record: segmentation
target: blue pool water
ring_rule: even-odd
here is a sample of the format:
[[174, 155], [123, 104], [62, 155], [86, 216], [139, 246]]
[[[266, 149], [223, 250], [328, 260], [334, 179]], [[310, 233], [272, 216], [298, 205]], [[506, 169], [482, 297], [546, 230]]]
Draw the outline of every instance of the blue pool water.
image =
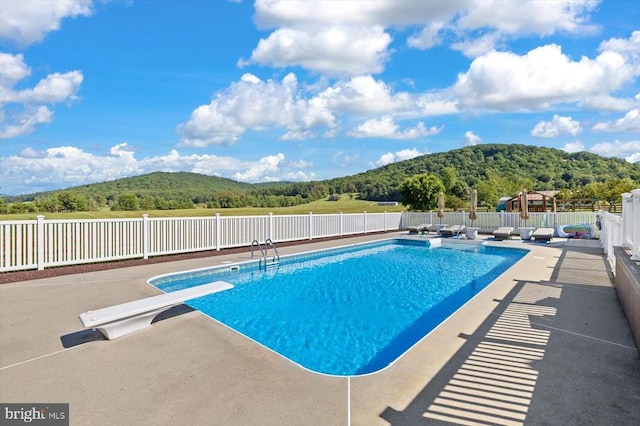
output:
[[522, 250], [463, 244], [432, 248], [424, 241], [397, 239], [282, 258], [279, 266], [260, 269], [255, 262], [239, 265], [239, 270], [231, 272], [229, 267], [196, 271], [151, 279], [151, 284], [167, 292], [218, 280], [226, 281], [236, 285], [233, 289], [189, 301], [188, 305], [197, 309], [308, 369], [322, 373], [336, 375], [361, 375], [379, 370], [390, 364], [424, 336], [521, 258], [526, 252]]

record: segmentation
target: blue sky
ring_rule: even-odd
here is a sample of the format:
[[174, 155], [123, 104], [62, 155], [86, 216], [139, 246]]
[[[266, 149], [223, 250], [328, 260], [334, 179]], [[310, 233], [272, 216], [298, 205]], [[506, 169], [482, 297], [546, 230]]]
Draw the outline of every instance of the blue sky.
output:
[[321, 180], [356, 173], [420, 155], [486, 143], [520, 143], [640, 161], [640, 8], [635, 1], [377, 0], [334, 1], [294, 0], [223, 1], [159, 0], [104, 1], [80, 0], [0, 0], [0, 193], [14, 195], [76, 186], [158, 171], [188, 171], [248, 182]]

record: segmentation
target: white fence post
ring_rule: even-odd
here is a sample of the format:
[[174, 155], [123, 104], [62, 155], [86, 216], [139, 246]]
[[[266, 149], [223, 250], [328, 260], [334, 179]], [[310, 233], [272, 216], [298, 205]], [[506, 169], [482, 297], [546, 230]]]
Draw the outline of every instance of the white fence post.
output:
[[142, 215], [143, 219], [142, 240], [143, 248], [143, 259], [148, 259], [149, 245], [149, 223], [148, 219], [149, 215], [148, 214], [144, 214]]
[[621, 214], [622, 218], [622, 246], [630, 248], [632, 244], [633, 232], [632, 234], [633, 224], [633, 201], [631, 193], [624, 193], [621, 195], [622, 199], [622, 210]]
[[364, 234], [368, 233], [367, 232], [367, 213], [365, 210], [363, 214], [364, 218], [363, 220], [364, 224]]
[[37, 270], [44, 270], [45, 256], [45, 251], [44, 220], [45, 216], [39, 214], [37, 217]]
[[268, 222], [268, 233], [267, 238], [272, 240], [273, 238], [273, 214], [274, 213], [270, 212], [268, 214], [269, 217]]
[[313, 239], [313, 213], [311, 212], [310, 211], [308, 215], [309, 217], [309, 240]]
[[[631, 222], [632, 246], [632, 253], [631, 260], [640, 260], [640, 189], [634, 189], [632, 192], [632, 213], [631, 217], [627, 217], [626, 219]], [[625, 218], [623, 216], [623, 221]]]
[[339, 235], [342, 236], [343, 236], [343, 213], [341, 210], [339, 213]]
[[215, 226], [216, 231], [215, 240], [215, 246], [217, 252], [221, 249], [221, 222], [220, 213], [215, 213], [215, 219], [216, 217]]

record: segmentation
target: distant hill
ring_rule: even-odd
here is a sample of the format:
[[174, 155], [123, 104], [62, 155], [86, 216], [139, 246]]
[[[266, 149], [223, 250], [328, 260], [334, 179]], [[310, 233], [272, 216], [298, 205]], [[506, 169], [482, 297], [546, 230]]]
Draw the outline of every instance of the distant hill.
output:
[[[361, 198], [371, 200], [400, 200], [399, 187], [407, 177], [420, 173], [433, 173], [443, 178], [454, 169], [458, 179], [470, 188], [490, 181], [498, 185], [503, 193], [512, 191], [524, 184], [530, 185], [530, 189], [542, 190], [579, 188], [593, 182], [603, 182], [608, 180], [630, 178], [640, 186], [640, 163], [632, 164], [617, 158], [606, 158], [586, 152], [570, 153], [555, 149], [515, 144], [482, 144], [441, 153], [429, 154], [367, 171], [355, 175], [314, 182], [281, 182], [258, 184], [242, 183], [229, 179], [185, 172], [174, 173], [158, 172], [106, 182], [75, 187], [67, 190], [89, 197], [94, 197], [98, 194], [109, 202], [126, 193], [134, 193], [140, 198], [158, 197], [169, 200], [182, 200], [187, 199], [196, 204], [214, 201], [223, 193], [247, 194], [245, 205], [251, 205], [260, 198], [262, 205], [268, 204], [264, 197], [284, 197], [297, 198], [296, 203], [310, 201], [332, 193], [359, 193]], [[59, 190], [13, 197], [5, 197], [5, 201], [29, 201], [52, 195]]]
[[[181, 198], [188, 197], [200, 192], [213, 193], [224, 191], [248, 190], [253, 185], [239, 182], [229, 179], [186, 172], [154, 172], [148, 174], [118, 179], [110, 181], [79, 186], [66, 189], [85, 196], [92, 196], [96, 194], [102, 194], [108, 199], [115, 198], [124, 193], [133, 193], [143, 196], [157, 196], [173, 198], [177, 196]], [[61, 191], [57, 190], [23, 195], [15, 197], [6, 197], [10, 200], [27, 201], [48, 196]]]
[[531, 185], [529, 189], [542, 190], [581, 188], [592, 182], [603, 182], [614, 179], [630, 178], [640, 186], [640, 163], [632, 164], [618, 158], [606, 158], [586, 152], [570, 153], [556, 149], [516, 144], [482, 144], [440, 153], [428, 154], [408, 160], [391, 164], [352, 176], [323, 181], [336, 192], [360, 192], [364, 198], [374, 200], [399, 199], [398, 188], [407, 177], [420, 173], [432, 173], [443, 177], [447, 168], [454, 168], [459, 179], [471, 187], [491, 179], [513, 184], [515, 188], [524, 183]]

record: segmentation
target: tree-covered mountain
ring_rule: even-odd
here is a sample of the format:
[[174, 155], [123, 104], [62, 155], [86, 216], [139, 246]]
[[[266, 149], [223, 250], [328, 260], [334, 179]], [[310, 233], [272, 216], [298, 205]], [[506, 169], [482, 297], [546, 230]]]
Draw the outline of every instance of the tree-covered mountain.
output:
[[589, 184], [614, 180], [630, 179], [640, 186], [640, 164], [632, 164], [618, 158], [606, 158], [586, 152], [570, 153], [556, 149], [515, 144], [483, 144], [439, 153], [429, 154], [351, 176], [323, 181], [331, 190], [337, 192], [359, 192], [364, 198], [374, 200], [400, 200], [399, 188], [406, 178], [421, 173], [430, 173], [436, 175], [445, 181], [454, 179], [470, 188], [490, 185], [501, 195], [511, 195], [524, 187], [537, 190], [579, 190]]
[[423, 173], [433, 174], [442, 181], [451, 201], [467, 199], [471, 188], [477, 188], [480, 202], [495, 204], [500, 196], [512, 196], [524, 187], [536, 190], [562, 190], [575, 196], [593, 196], [582, 191], [598, 184], [622, 181], [627, 185], [640, 186], [640, 164], [632, 164], [617, 158], [606, 158], [586, 152], [570, 153], [555, 149], [514, 144], [482, 144], [441, 153], [429, 154], [350, 176], [314, 182], [281, 182], [258, 184], [243, 183], [228, 179], [184, 172], [176, 173], [158, 172], [62, 190], [4, 198], [4, 202], [32, 201], [38, 211], [90, 210], [106, 206], [123, 210], [189, 208], [199, 205], [216, 208], [253, 206], [272, 207], [295, 205], [319, 199], [330, 194], [358, 193], [360, 198], [380, 201], [400, 201], [400, 187], [407, 178]]

